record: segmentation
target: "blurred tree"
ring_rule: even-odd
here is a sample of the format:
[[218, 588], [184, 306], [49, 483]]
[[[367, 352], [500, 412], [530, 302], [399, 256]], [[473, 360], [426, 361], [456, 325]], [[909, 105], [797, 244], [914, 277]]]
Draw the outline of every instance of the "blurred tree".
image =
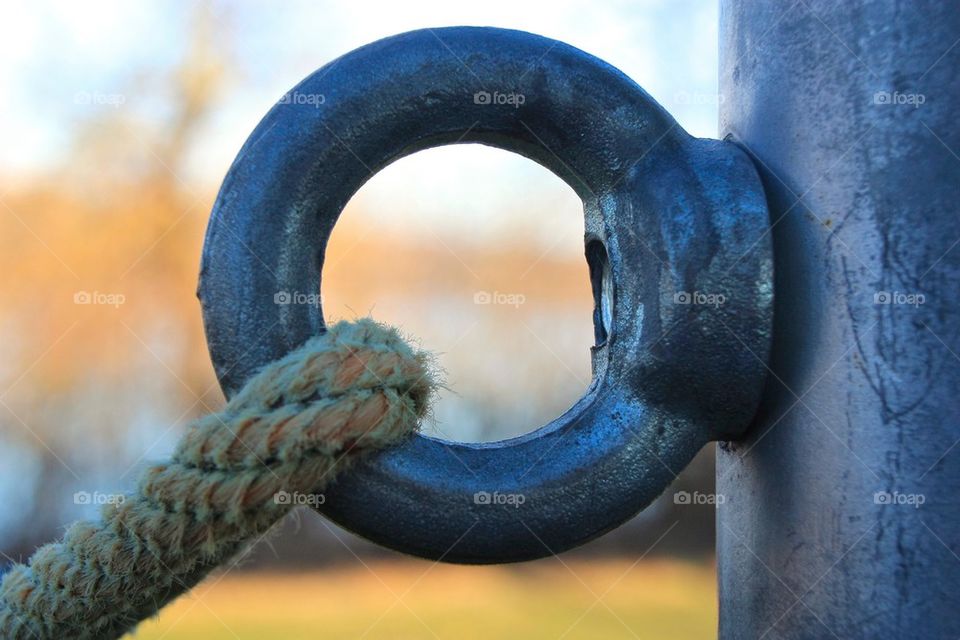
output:
[[[19, 448], [42, 469], [35, 482], [24, 482], [19, 491], [32, 493], [29, 524], [14, 538], [0, 541], [0, 549], [21, 553], [54, 536], [63, 522], [78, 513], [70, 497], [76, 489], [118, 491], [135, 475], [128, 469], [166, 430], [175, 433], [186, 419], [220, 402], [205, 351], [194, 291], [199, 250], [211, 200], [209, 189], [187, 182], [186, 164], [203, 122], [218, 103], [229, 66], [230, 32], [203, 2], [185, 17], [183, 50], [174, 68], [147, 72], [139, 83], [132, 83], [122, 108], [105, 107], [78, 121], [72, 146], [48, 176], [3, 194], [0, 209], [0, 263], [7, 277], [0, 281], [0, 326], [3, 330], [5, 363], [0, 371], [0, 425], [5, 446]], [[20, 519], [20, 514], [0, 513], [2, 519]]]
[[[195, 292], [199, 253], [214, 191], [190, 179], [189, 160], [203, 140], [204, 125], [218, 106], [235, 68], [230, 13], [199, 3], [182, 16], [184, 39], [173, 67], [141, 70], [130, 81], [124, 105], [84, 111], [60, 165], [35, 181], [0, 191], [0, 355], [0, 438], [4, 447], [21, 457], [30, 473], [0, 475], [0, 480], [25, 498], [16, 510], [0, 505], [0, 552], [17, 557], [57, 535], [62, 524], [81, 513], [71, 499], [76, 490], [113, 492], [127, 488], [144, 460], [167, 454], [188, 418], [218, 406], [222, 399], [210, 367]], [[589, 382], [588, 359], [590, 300], [585, 264], [579, 252], [542, 254], [519, 232], [509, 242], [458, 246], [419, 234], [370, 234], [361, 215], [339, 223], [326, 265], [330, 272], [324, 293], [353, 305], [328, 306], [331, 317], [377, 312], [378, 317], [417, 327], [427, 346], [445, 351], [456, 368], [477, 373], [449, 382], [477, 399], [455, 412], [440, 413], [440, 431], [452, 423], [469, 425], [465, 432], [479, 439], [501, 438], [560, 414]], [[643, 552], [676, 518], [683, 521], [692, 544], [712, 548], [712, 511], [699, 508], [676, 509], [668, 496], [649, 514], [583, 552]], [[344, 533], [308, 514], [298, 534], [277, 540], [283, 558], [299, 563], [374, 552], [372, 548], [347, 537], [348, 550], [333, 538]], [[522, 288], [530, 302], [520, 307], [485, 308], [485, 324], [471, 336], [479, 278], [484, 289], [512, 292]], [[712, 481], [712, 456], [708, 451], [678, 482], [678, 486], [708, 487]], [[551, 330], [566, 341], [552, 353], [536, 343], [536, 334]], [[501, 357], [505, 350], [512, 355], [507, 368]], [[516, 219], [530, 214], [518, 205]]]

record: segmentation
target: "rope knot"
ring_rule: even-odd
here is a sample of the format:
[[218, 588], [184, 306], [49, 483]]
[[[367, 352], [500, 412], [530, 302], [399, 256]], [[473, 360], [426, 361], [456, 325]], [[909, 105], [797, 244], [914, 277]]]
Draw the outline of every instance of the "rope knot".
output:
[[197, 419], [180, 440], [171, 459], [147, 468], [141, 475], [135, 494], [103, 510], [101, 521], [72, 524], [61, 541], [39, 548], [28, 565], [13, 566], [0, 584], [0, 638], [7, 640], [61, 638], [115, 638], [200, 581], [213, 568], [240, 552], [245, 542], [262, 535], [295, 504], [281, 497], [296, 493], [317, 493], [361, 454], [393, 444], [413, 433], [427, 411], [430, 397], [437, 384], [429, 354], [412, 349], [395, 330], [365, 318], [354, 322], [341, 322], [258, 372], [220, 411]]

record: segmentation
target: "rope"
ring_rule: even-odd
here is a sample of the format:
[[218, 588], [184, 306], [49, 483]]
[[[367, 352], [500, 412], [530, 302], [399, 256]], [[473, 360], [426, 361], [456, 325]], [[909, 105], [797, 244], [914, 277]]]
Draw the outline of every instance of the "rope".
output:
[[120, 503], [106, 506], [99, 522], [78, 522], [69, 527], [61, 541], [38, 548], [27, 565], [15, 565], [0, 583], [0, 638], [6, 640], [116, 639], [202, 580], [209, 572], [246, 548], [246, 543], [262, 535], [295, 505], [283, 494], [320, 492], [359, 455], [398, 442], [415, 430], [436, 385], [428, 354], [412, 350], [394, 330], [365, 319], [353, 323], [343, 322], [258, 373], [221, 411], [197, 419], [178, 443], [171, 460], [149, 467], [139, 479], [137, 490]]

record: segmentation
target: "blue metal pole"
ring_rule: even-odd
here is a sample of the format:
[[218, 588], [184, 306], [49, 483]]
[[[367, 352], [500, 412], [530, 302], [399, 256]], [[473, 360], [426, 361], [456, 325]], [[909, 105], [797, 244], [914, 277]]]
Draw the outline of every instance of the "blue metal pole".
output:
[[765, 403], [748, 440], [719, 447], [717, 490], [728, 498], [718, 512], [720, 638], [955, 638], [960, 636], [960, 335], [960, 132], [957, 116], [960, 99], [960, 12], [954, 3], [811, 0], [778, 3], [758, 0], [723, 0], [720, 29], [721, 130], [749, 152], [762, 175], [772, 217], [775, 264], [774, 343]]

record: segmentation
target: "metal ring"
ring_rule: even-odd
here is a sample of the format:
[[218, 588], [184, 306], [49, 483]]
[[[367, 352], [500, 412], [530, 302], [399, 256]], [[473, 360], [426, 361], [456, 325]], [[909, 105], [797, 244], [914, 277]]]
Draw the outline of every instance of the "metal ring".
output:
[[275, 304], [277, 292], [318, 292], [326, 242], [345, 203], [371, 175], [406, 154], [444, 144], [475, 141], [519, 153], [548, 167], [574, 188], [584, 202], [588, 259], [597, 307], [593, 382], [586, 396], [559, 418], [526, 436], [490, 444], [451, 443], [423, 436], [357, 465], [328, 490], [321, 511], [347, 528], [380, 544], [419, 556], [468, 563], [518, 561], [554, 554], [585, 542], [624, 522], [657, 497], [708, 440], [736, 438], [748, 426], [761, 396], [772, 325], [772, 265], [766, 203], [752, 162], [733, 143], [692, 138], [644, 91], [615, 68], [566, 44], [519, 31], [459, 27], [413, 31], [364, 46], [319, 69], [294, 88], [259, 123], [227, 174], [213, 210], [204, 247], [199, 290], [211, 356], [224, 392], [232, 395], [255, 370], [324, 330], [321, 306]]

